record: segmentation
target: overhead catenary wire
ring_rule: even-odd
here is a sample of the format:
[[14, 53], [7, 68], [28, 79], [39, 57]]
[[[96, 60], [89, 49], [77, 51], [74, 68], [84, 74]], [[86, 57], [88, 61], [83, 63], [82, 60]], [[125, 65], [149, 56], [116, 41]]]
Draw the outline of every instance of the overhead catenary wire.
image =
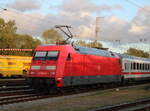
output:
[[[127, 2], [137, 7], [138, 8], [139, 8], [145, 12], [146, 12], [150, 13], [150, 10], [148, 10], [134, 2], [129, 0], [126, 0]], [[148, 40], [144, 38], [142, 40], [140, 37], [140, 42], [146, 42]], [[150, 56], [150, 47], [149, 49], [149, 58]], [[137, 25], [137, 24], [136, 23], [136, 25]], [[144, 35], [145, 35], [145, 34], [144, 33]]]
[[[148, 10], [134, 2], [129, 0], [125, 0], [132, 5], [133, 5], [138, 8], [139, 8], [144, 11], [147, 12], [149, 12], [150, 14], [150, 10]], [[138, 27], [138, 25], [134, 20], [134, 22]]]
[[[145, 9], [143, 6], [141, 6], [138, 4], [130, 0], [126, 0], [128, 3], [136, 7], [141, 9], [142, 10], [146, 12], [149, 12], [150, 14], [150, 10]], [[138, 25], [135, 21], [134, 23], [137, 25]]]
[[142, 9], [143, 11], [148, 12], [150, 13], [150, 10], [148, 10], [134, 2], [129, 0], [126, 0], [127, 2], [137, 7], [138, 8]]

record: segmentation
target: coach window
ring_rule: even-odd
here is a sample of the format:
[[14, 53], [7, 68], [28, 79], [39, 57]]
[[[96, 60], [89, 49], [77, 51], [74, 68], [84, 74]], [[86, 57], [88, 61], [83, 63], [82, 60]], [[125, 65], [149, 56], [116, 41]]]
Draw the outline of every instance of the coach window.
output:
[[138, 64], [134, 63], [133, 64], [133, 69], [136, 70], [136, 65]]
[[134, 70], [134, 63], [132, 63], [132, 70]]
[[137, 63], [137, 70], [139, 70], [139, 63]]
[[143, 64], [141, 62], [141, 70], [143, 70]]
[[140, 69], [141, 71], [143, 66], [141, 62], [140, 67]]
[[142, 68], [142, 64], [140, 62], [139, 66], [139, 70], [143, 69]]

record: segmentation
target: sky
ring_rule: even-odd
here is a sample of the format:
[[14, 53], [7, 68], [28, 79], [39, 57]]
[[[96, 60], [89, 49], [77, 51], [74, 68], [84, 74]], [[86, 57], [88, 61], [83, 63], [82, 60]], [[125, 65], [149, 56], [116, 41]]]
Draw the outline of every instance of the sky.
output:
[[[35, 37], [41, 37], [43, 31], [48, 30], [46, 29], [52, 28], [56, 25], [70, 25], [74, 28], [71, 29], [75, 36], [75, 39], [89, 40], [93, 40], [97, 39], [104, 44], [105, 47], [109, 47], [111, 50], [121, 52], [125, 51], [127, 48], [132, 47], [143, 49], [146, 51], [150, 51], [150, 44], [149, 46], [150, 39], [149, 35], [150, 29], [150, 0], [0, 0], [0, 17], [6, 20], [15, 20], [18, 28], [17, 32], [23, 34], [29, 34]], [[96, 17], [101, 17], [100, 22], [98, 25], [100, 28], [97, 38], [95, 36], [95, 26]], [[7, 11], [4, 11], [3, 8], [7, 8]]]

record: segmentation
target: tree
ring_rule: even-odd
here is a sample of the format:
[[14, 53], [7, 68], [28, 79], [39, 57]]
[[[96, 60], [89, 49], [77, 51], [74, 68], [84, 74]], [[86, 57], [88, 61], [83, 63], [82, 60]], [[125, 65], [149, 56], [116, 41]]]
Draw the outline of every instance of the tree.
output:
[[96, 48], [102, 48], [103, 47], [101, 43], [97, 41], [94, 41], [89, 44], [91, 46], [89, 47]]
[[[24, 35], [18, 34], [16, 33], [17, 29], [16, 24], [15, 26], [15, 21], [11, 21], [5, 22], [4, 20], [0, 18], [0, 48], [10, 48], [25, 49], [25, 48], [30, 49], [34, 49], [36, 46], [41, 44], [41, 41], [38, 39], [36, 39], [29, 35]], [[24, 53], [22, 52], [18, 53], [20, 52], [5, 51], [1, 51], [0, 54], [11, 55], [31, 55], [31, 52], [24, 52]]]
[[75, 44], [79, 46], [88, 47], [88, 43], [84, 41], [80, 40], [76, 41]]
[[[16, 48], [19, 49], [33, 49], [37, 46], [41, 44], [41, 41], [38, 39], [36, 39], [29, 35], [22, 35], [18, 34], [16, 37], [15, 41], [16, 45]], [[18, 53], [20, 52], [15, 52], [14, 56], [15, 55], [32, 55], [32, 52], [24, 52]]]
[[16, 34], [17, 27], [15, 25], [15, 21], [10, 21], [6, 22], [2, 19], [0, 17], [0, 48], [14, 48], [15, 46], [15, 42], [14, 42]]
[[42, 35], [43, 39], [44, 39], [46, 45], [47, 44], [49, 43], [54, 44], [65, 40], [63, 38], [61, 35], [62, 34], [59, 34], [56, 30], [52, 29], [50, 29], [45, 31], [44, 31]]
[[142, 50], [137, 49], [133, 48], [129, 48], [125, 54], [135, 56], [147, 58], [149, 57], [149, 54], [146, 52], [145, 52]]
[[36, 46], [41, 44], [41, 41], [38, 39], [36, 39], [29, 35], [19, 35], [19, 33], [16, 37], [15, 41], [16, 45], [16, 48], [21, 49], [34, 49]]

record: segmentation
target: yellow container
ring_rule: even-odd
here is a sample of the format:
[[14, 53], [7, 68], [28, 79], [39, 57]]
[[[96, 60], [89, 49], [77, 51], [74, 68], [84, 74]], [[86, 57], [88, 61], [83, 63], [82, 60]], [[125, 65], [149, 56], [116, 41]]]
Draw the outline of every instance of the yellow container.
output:
[[30, 67], [30, 65], [32, 57], [24, 56], [12, 56], [4, 55], [0, 55], [0, 76], [7, 77], [13, 77], [17, 76], [22, 77], [20, 76], [24, 77], [27, 73]]

